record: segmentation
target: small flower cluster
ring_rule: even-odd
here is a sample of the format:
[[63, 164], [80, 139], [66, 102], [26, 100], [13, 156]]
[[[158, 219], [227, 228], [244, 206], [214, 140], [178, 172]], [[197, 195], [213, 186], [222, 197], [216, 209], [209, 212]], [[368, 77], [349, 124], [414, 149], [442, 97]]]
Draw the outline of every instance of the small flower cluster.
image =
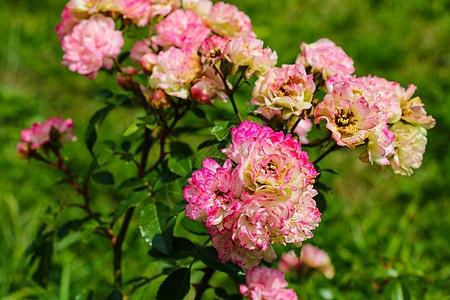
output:
[[17, 152], [20, 157], [29, 157], [32, 151], [41, 148], [45, 148], [51, 144], [56, 147], [60, 147], [61, 144], [64, 143], [76, 141], [76, 136], [72, 133], [73, 123], [70, 118], [64, 121], [63, 122], [61, 117], [51, 119], [47, 119], [43, 124], [34, 123], [31, 128], [25, 129], [21, 131], [21, 140], [17, 146]]
[[[223, 262], [230, 260], [247, 269], [254, 269], [262, 259], [271, 262], [276, 256], [271, 244], [279, 243], [300, 246], [302, 241], [312, 237], [312, 230], [319, 225], [321, 215], [313, 198], [318, 193], [313, 188], [314, 179], [318, 174], [309, 160], [307, 153], [302, 151], [299, 143], [289, 135], [274, 131], [268, 127], [262, 127], [256, 123], [245, 121], [239, 127], [232, 130], [232, 144], [222, 151], [229, 158], [222, 167], [212, 159], [205, 159], [202, 170], [195, 171], [184, 192], [185, 198], [189, 203], [185, 210], [189, 218], [205, 223], [212, 238], [212, 242]], [[233, 171], [232, 162], [237, 164]]]
[[322, 273], [325, 277], [329, 279], [333, 278], [335, 274], [335, 270], [327, 253], [319, 248], [309, 244], [302, 246], [300, 257], [299, 260], [293, 250], [283, 254], [278, 264], [278, 268], [285, 273], [300, 272], [307, 273], [309, 269], [316, 269]]
[[138, 65], [138, 69], [132, 67], [118, 68], [122, 74], [117, 78], [118, 84], [126, 90], [136, 88], [129, 82], [133, 76], [143, 73], [149, 76], [149, 86], [138, 86], [153, 108], [165, 108], [169, 95], [183, 99], [191, 98], [202, 103], [211, 102], [217, 97], [224, 101], [227, 97], [226, 91], [232, 87], [226, 80], [227, 76], [240, 73], [247, 79], [254, 74], [262, 75], [276, 64], [278, 54], [268, 48], [263, 49], [263, 41], [256, 39], [249, 17], [232, 5], [221, 2], [214, 4], [209, 0], [184, 0], [182, 9], [180, 1], [158, 0], [70, 0], [62, 14], [62, 21], [56, 28], [64, 54], [62, 65], [93, 80], [101, 67], [111, 69], [124, 44], [123, 32], [115, 29], [116, 22], [122, 21], [121, 27], [135, 25], [139, 27], [152, 26], [153, 21], [156, 35], [135, 43], [130, 52], [130, 59]]
[[420, 167], [426, 143], [426, 130], [434, 127], [435, 121], [431, 116], [427, 116], [422, 103], [418, 97], [410, 99], [416, 88], [412, 85], [406, 90], [397, 83], [390, 82], [385, 79], [371, 76], [363, 77], [336, 74], [329, 78], [326, 83], [327, 93], [323, 101], [317, 105], [315, 112], [315, 124], [325, 119], [327, 129], [331, 131], [334, 139], [338, 145], [352, 149], [367, 142], [367, 149], [360, 157], [362, 161], [373, 163], [383, 166], [390, 166], [395, 174], [410, 175], [414, 173], [412, 169]]
[[[280, 68], [271, 68], [256, 81], [251, 103], [260, 106], [256, 111], [270, 121], [271, 125], [277, 127], [284, 127], [284, 123], [289, 124], [305, 122], [310, 117], [314, 118], [314, 123], [319, 124], [322, 120], [326, 120], [326, 126], [338, 146], [345, 146], [352, 150], [361, 145], [366, 144], [366, 149], [359, 158], [364, 162], [391, 167], [394, 173], [404, 175], [411, 175], [414, 169], [420, 167], [427, 140], [427, 129], [434, 128], [435, 120], [428, 116], [419, 97], [411, 98], [416, 88], [412, 84], [405, 90], [398, 83], [374, 76], [358, 77], [350, 75], [355, 71], [352, 60], [343, 50], [328, 39], [322, 39], [312, 44], [301, 43], [302, 52], [298, 57], [295, 65], [284, 65]], [[317, 85], [322, 85], [326, 93], [322, 102], [316, 105], [312, 99]], [[301, 131], [298, 138], [303, 142], [308, 142], [305, 136], [306, 132]], [[282, 126], [276, 125], [281, 122]]]
[[293, 289], [286, 289], [288, 283], [284, 279], [284, 274], [278, 270], [264, 267], [262, 268], [257, 268], [246, 273], [246, 285], [240, 285], [240, 291], [243, 296], [249, 299], [256, 300], [294, 300], [299, 299]]

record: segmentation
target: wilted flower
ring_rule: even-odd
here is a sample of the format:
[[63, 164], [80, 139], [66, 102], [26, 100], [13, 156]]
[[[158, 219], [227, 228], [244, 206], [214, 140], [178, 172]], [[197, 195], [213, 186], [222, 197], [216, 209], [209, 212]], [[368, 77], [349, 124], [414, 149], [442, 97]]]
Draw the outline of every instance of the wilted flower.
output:
[[40, 148], [45, 144], [51, 141], [57, 143], [63, 143], [76, 141], [76, 136], [72, 133], [73, 125], [73, 121], [69, 118], [63, 122], [61, 117], [51, 119], [47, 119], [44, 123], [34, 123], [31, 128], [22, 130], [21, 133], [22, 140], [18, 145], [18, 152], [24, 153], [27, 148], [24, 143], [31, 145], [31, 149], [36, 149]]
[[188, 97], [191, 83], [198, 77], [201, 71], [200, 58], [194, 49], [188, 47], [180, 49], [172, 47], [165, 51], [161, 51], [157, 56], [158, 64], [153, 68], [153, 72], [150, 78], [150, 86], [154, 89], [159, 88], [164, 90], [169, 95], [185, 99]]
[[69, 34], [65, 35], [62, 41], [61, 46], [64, 52], [62, 64], [68, 67], [71, 71], [75, 71], [86, 76], [90, 79], [94, 79], [97, 75], [98, 70], [103, 66], [107, 69], [111, 69], [113, 64], [113, 59], [119, 54], [124, 43], [121, 31], [116, 31], [114, 20], [105, 16], [98, 14], [92, 16], [88, 19], [80, 21]]
[[301, 48], [302, 53], [296, 58], [296, 64], [302, 64], [306, 67], [311, 67], [313, 72], [321, 73], [324, 81], [335, 74], [350, 74], [354, 72], [353, 61], [341, 48], [337, 46], [329, 39], [323, 38], [314, 43], [310, 44], [302, 43]]
[[202, 19], [195, 13], [189, 10], [178, 9], [172, 13], [155, 26], [155, 30], [157, 35], [152, 37], [152, 42], [157, 45], [162, 46], [166, 46], [173, 45], [179, 47], [192, 47], [197, 49], [204, 40], [208, 37], [211, 32], [209, 28], [205, 26]]
[[304, 109], [310, 108], [313, 95], [315, 89], [315, 85], [311, 75], [307, 75], [303, 66], [299, 65], [283, 65], [282, 68], [272, 68], [263, 76], [259, 77], [255, 84], [253, 91], [252, 103], [257, 103], [263, 108], [268, 108], [281, 111], [282, 117], [287, 119], [294, 115], [300, 115]]
[[240, 285], [240, 291], [243, 296], [249, 299], [256, 300], [294, 300], [298, 298], [293, 289], [284, 289], [289, 285], [284, 279], [284, 274], [278, 270], [264, 267], [262, 268], [258, 268], [252, 271], [247, 271], [246, 276], [246, 285]]
[[212, 31], [217, 34], [223, 37], [227, 36], [240, 37], [256, 37], [255, 33], [252, 30], [252, 25], [249, 17], [244, 13], [238, 10], [236, 6], [228, 4], [221, 2], [217, 2], [212, 8], [207, 18], [207, 22]]

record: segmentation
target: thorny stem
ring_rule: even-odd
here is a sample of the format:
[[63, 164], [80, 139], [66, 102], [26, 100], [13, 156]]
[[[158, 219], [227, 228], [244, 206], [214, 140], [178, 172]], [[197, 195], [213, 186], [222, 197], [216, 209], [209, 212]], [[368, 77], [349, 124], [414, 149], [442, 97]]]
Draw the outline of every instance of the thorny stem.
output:
[[339, 148], [339, 145], [335, 144], [327, 150], [318, 157], [313, 163], [315, 165], [317, 164], [330, 153], [335, 150]]

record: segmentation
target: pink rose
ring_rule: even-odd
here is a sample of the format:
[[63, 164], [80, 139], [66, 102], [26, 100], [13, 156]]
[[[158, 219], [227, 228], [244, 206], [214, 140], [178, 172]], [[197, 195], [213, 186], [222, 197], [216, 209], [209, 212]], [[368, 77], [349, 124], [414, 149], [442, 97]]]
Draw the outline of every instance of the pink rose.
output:
[[68, 67], [71, 71], [75, 71], [86, 76], [90, 79], [94, 79], [97, 75], [98, 70], [103, 66], [107, 69], [112, 68], [114, 58], [119, 54], [124, 43], [121, 31], [115, 31], [115, 24], [113, 19], [99, 14], [91, 16], [88, 20], [83, 20], [73, 28], [72, 32], [64, 37], [62, 41], [61, 46], [64, 52], [62, 64]]
[[214, 102], [214, 98], [218, 97], [225, 102], [228, 97], [225, 92], [225, 86], [222, 80], [215, 70], [211, 67], [206, 66], [203, 74], [200, 78], [196, 80], [191, 88], [191, 94], [193, 98], [197, 101], [201, 103], [211, 102], [212, 103]]
[[256, 37], [255, 33], [252, 30], [252, 25], [249, 17], [244, 13], [238, 10], [236, 6], [228, 4], [221, 2], [217, 2], [212, 8], [207, 18], [207, 22], [212, 31], [217, 34], [221, 36], [246, 37]]
[[183, 0], [183, 8], [187, 10], [191, 10], [192, 11], [198, 15], [203, 18], [209, 15], [213, 5], [211, 1], [209, 0]]
[[58, 139], [53, 141], [60, 143], [63, 143], [76, 141], [76, 136], [72, 133], [73, 125], [73, 121], [69, 118], [63, 122], [61, 117], [51, 119], [47, 119], [44, 123], [39, 124], [35, 122], [32, 127], [21, 131], [22, 140], [18, 146], [19, 152], [25, 152], [23, 151], [25, 148], [23, 142], [27, 143], [31, 145], [31, 149], [38, 149], [43, 145], [49, 142], [54, 138]]
[[245, 78], [249, 78], [254, 74], [258, 76], [263, 75], [271, 68], [275, 66], [277, 61], [277, 53], [269, 48], [263, 49], [263, 41], [251, 37], [243, 38], [240, 37], [236, 38], [229, 38], [229, 42], [226, 47], [225, 53], [229, 61], [233, 64], [231, 74], [229, 75], [233, 75], [237, 73], [240, 67], [247, 67], [245, 71]]
[[160, 15], [165, 16], [169, 14], [171, 12], [176, 9], [180, 6], [180, 0], [151, 0], [152, 8], [152, 17], [155, 16]]
[[322, 78], [326, 80], [335, 74], [350, 74], [354, 72], [353, 61], [341, 48], [337, 46], [329, 39], [323, 38], [314, 43], [310, 44], [302, 43], [301, 46], [302, 53], [297, 57], [296, 64], [302, 64], [306, 67], [310, 66], [312, 68], [312, 72], [322, 73]]
[[334, 266], [333, 266], [329, 257], [327, 253], [319, 248], [309, 244], [302, 246], [299, 263], [303, 267], [315, 268], [320, 271], [329, 279], [333, 278], [335, 274]]
[[202, 19], [195, 13], [189, 10], [178, 9], [172, 13], [155, 26], [155, 30], [157, 35], [152, 37], [152, 42], [157, 45], [162, 46], [166, 46], [173, 45], [179, 47], [191, 47], [197, 49], [204, 40], [208, 37], [211, 32], [209, 28], [205, 26]]
[[257, 268], [252, 271], [247, 271], [246, 276], [246, 285], [240, 285], [240, 291], [243, 296], [249, 299], [256, 300], [294, 300], [299, 299], [293, 289], [284, 289], [289, 285], [284, 279], [284, 274], [278, 270], [265, 267], [262, 268]]
[[390, 157], [390, 165], [395, 174], [405, 175], [409, 176], [413, 174], [413, 169], [418, 169], [421, 165], [427, 142], [427, 137], [426, 139], [427, 132], [422, 126], [415, 126], [398, 122], [392, 126], [392, 131], [395, 136], [393, 144], [395, 148], [395, 154]]
[[281, 111], [283, 119], [288, 119], [293, 115], [299, 116], [304, 110], [311, 108], [311, 103], [315, 87], [312, 75], [307, 75], [303, 66], [299, 65], [284, 65], [280, 68], [275, 68], [269, 69], [265, 76], [259, 77], [255, 84], [252, 95], [252, 103], [258, 103], [263, 108], [268, 108]]
[[125, 18], [130, 19], [139, 27], [143, 27], [147, 25], [151, 16], [152, 12], [151, 1], [149, 0], [116, 0], [119, 5], [119, 12], [124, 15]]
[[157, 56], [158, 64], [153, 68], [153, 72], [150, 78], [150, 86], [154, 89], [159, 88], [164, 90], [169, 95], [185, 99], [188, 97], [191, 84], [200, 74], [201, 70], [200, 58], [195, 50], [189, 47], [180, 49], [172, 47], [165, 51], [161, 51]]
[[329, 79], [326, 83], [328, 91], [322, 102], [318, 104], [315, 110], [315, 118], [314, 123], [317, 124], [322, 120], [327, 120], [326, 128], [332, 132], [334, 140], [341, 146], [346, 146], [353, 150], [356, 146], [364, 143], [369, 134], [369, 130], [380, 124], [386, 124], [388, 120], [386, 114], [380, 111], [375, 102], [369, 102], [363, 97], [365, 86], [359, 81], [354, 82], [354, 77], [349, 75], [343, 76], [336, 74]]

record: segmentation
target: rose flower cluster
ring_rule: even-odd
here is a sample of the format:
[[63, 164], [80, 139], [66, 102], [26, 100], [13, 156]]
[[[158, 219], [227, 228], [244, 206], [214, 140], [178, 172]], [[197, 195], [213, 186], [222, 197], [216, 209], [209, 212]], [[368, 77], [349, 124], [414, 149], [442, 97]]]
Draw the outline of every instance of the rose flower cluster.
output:
[[[116, 66], [121, 74], [117, 79], [120, 86], [125, 89], [133, 89], [128, 79], [139, 74], [146, 74], [149, 78], [148, 86], [138, 85], [151, 106], [158, 109], [167, 107], [167, 100], [170, 96], [185, 99], [190, 98], [202, 103], [212, 101], [217, 97], [225, 101], [227, 97], [225, 90], [232, 87], [225, 77], [240, 73], [247, 79], [253, 75], [262, 75], [277, 63], [277, 53], [267, 48], [263, 49], [263, 41], [256, 39], [249, 17], [232, 5], [221, 2], [214, 4], [209, 0], [184, 0], [181, 7], [180, 0], [70, 0], [62, 14], [62, 21], [56, 28], [64, 54], [62, 63], [71, 70], [86, 76], [90, 79], [95, 79], [100, 68], [111, 69], [115, 64], [124, 44], [123, 31], [115, 29], [120, 22], [122, 28], [133, 25], [140, 27], [149, 26], [151, 38], [136, 41], [130, 52], [129, 57], [137, 66], [122, 67]], [[158, 20], [154, 27], [153, 35], [152, 20]]]
[[[306, 132], [300, 128], [305, 126], [308, 117], [314, 118], [314, 123], [319, 124], [322, 120], [326, 121], [326, 127], [338, 146], [345, 146], [352, 150], [361, 145], [366, 145], [365, 151], [359, 156], [362, 161], [392, 169], [395, 174], [411, 175], [414, 169], [420, 167], [427, 142], [427, 129], [434, 128], [435, 122], [432, 116], [428, 116], [419, 97], [411, 98], [416, 88], [413, 84], [404, 90], [398, 83], [374, 76], [358, 77], [350, 75], [354, 72], [353, 61], [343, 50], [328, 39], [321, 39], [311, 44], [302, 43], [301, 47], [302, 53], [297, 57], [296, 65], [284, 65], [280, 68], [271, 68], [256, 81], [251, 103], [260, 107], [255, 111], [274, 123], [278, 120], [291, 125], [296, 118], [301, 118], [298, 135], [302, 142], [308, 142], [305, 136]], [[314, 108], [311, 102], [317, 85], [321, 85], [327, 94]]]
[[313, 198], [318, 192], [313, 189], [314, 179], [318, 174], [311, 163], [306, 152], [302, 151], [300, 143], [289, 135], [274, 131], [268, 127], [262, 127], [256, 123], [245, 121], [239, 127], [232, 130], [232, 144], [222, 151], [228, 158], [222, 167], [212, 159], [205, 159], [202, 170], [195, 171], [184, 192], [185, 199], [189, 202], [186, 208], [187, 217], [205, 223], [212, 238], [212, 244], [217, 250], [223, 263], [230, 260], [246, 269], [254, 269], [262, 259], [271, 262], [276, 256], [271, 244], [280, 243], [284, 244], [291, 243], [295, 246], [300, 246], [302, 241], [312, 237], [311, 230], [318, 226], [321, 215]]

